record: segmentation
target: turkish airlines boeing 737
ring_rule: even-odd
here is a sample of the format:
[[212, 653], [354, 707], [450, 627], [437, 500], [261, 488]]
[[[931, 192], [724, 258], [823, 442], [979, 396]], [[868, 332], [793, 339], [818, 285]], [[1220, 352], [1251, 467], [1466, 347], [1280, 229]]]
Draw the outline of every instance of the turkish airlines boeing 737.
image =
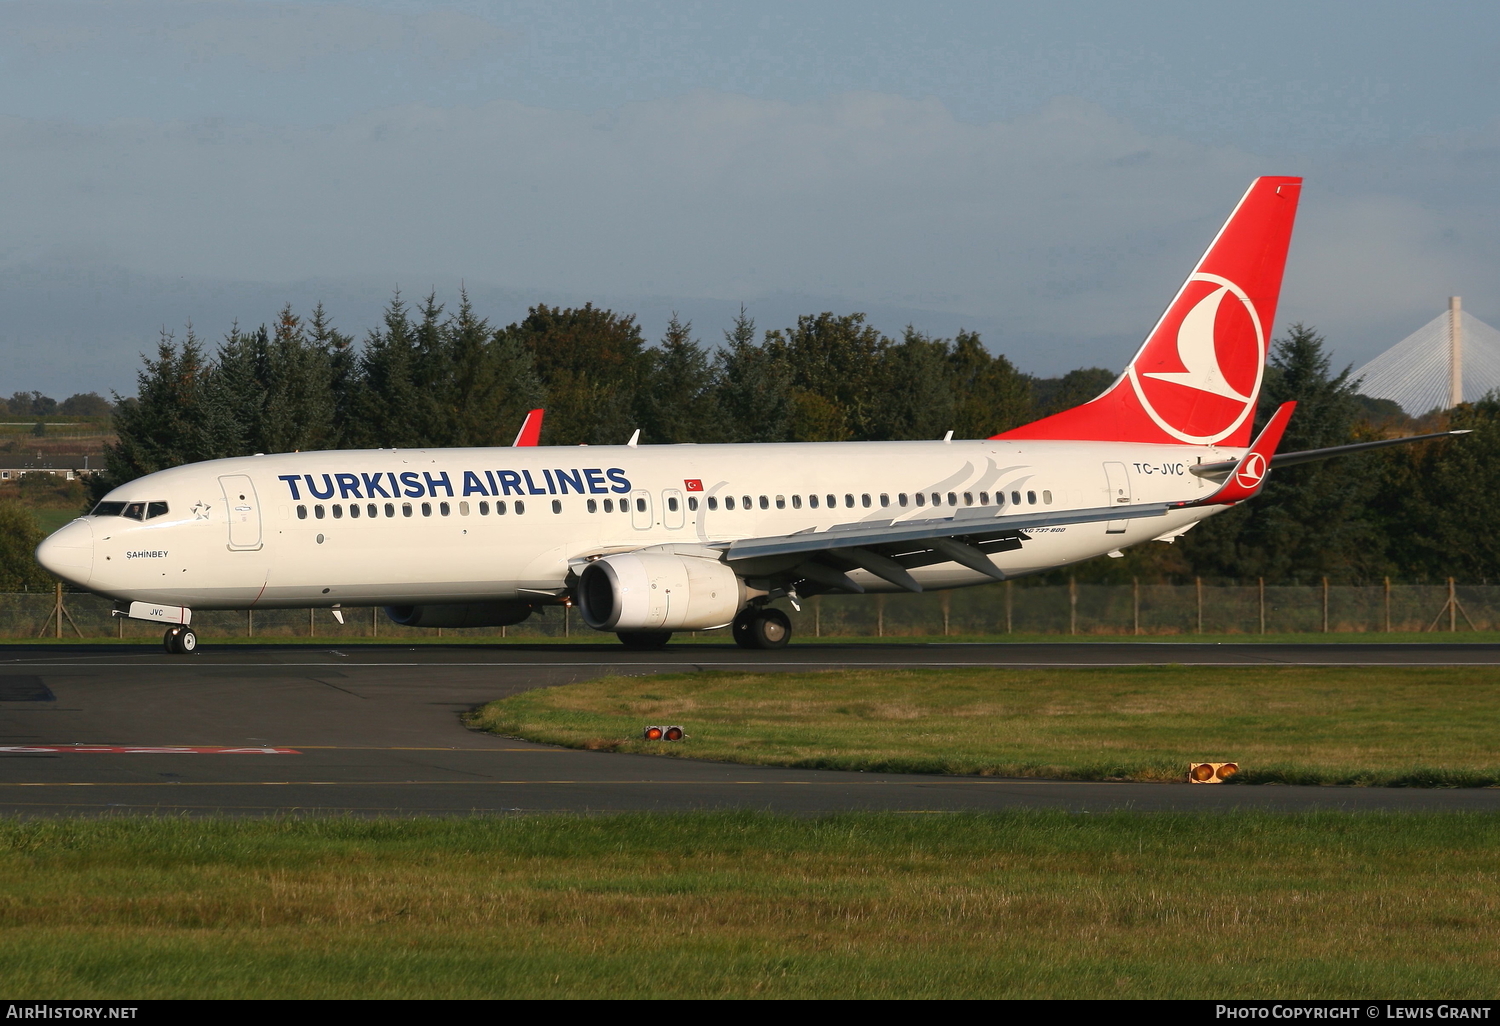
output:
[[1250, 434], [1302, 181], [1270, 176], [1253, 183], [1122, 375], [1098, 399], [985, 440], [700, 445], [537, 447], [538, 418], [507, 448], [300, 452], [219, 460], [165, 470], [120, 485], [91, 511], [46, 539], [36, 552], [42, 566], [72, 584], [116, 600], [117, 614], [163, 623], [167, 651], [193, 651], [192, 610], [303, 607], [382, 605], [396, 623], [434, 628], [515, 625], [547, 605], [576, 604], [588, 625], [637, 648], [663, 645], [674, 631], [725, 628], [746, 648], [778, 648], [790, 640], [790, 620], [770, 602], [826, 592], [911, 591], [977, 585], [1057, 568], [1150, 540], [1172, 541], [1206, 517], [1258, 494], [1272, 468], [1412, 438], [1276, 455], [1293, 403], [1282, 405], [1253, 443]]

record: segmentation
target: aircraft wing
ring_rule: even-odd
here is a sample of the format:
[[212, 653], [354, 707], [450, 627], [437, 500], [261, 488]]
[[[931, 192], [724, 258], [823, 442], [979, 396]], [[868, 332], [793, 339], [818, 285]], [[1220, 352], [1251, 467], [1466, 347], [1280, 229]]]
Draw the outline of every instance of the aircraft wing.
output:
[[848, 570], [861, 569], [914, 593], [923, 590], [908, 571], [916, 567], [953, 561], [1002, 581], [1005, 574], [989, 561], [989, 553], [1018, 549], [1027, 538], [1025, 531], [1048, 527], [1163, 516], [1179, 503], [1148, 503], [1128, 506], [1005, 514], [992, 507], [964, 508], [947, 517], [899, 521], [865, 521], [835, 526], [825, 531], [740, 540], [724, 545], [726, 561], [740, 572], [809, 581], [828, 589], [859, 592], [863, 589], [846, 576]]

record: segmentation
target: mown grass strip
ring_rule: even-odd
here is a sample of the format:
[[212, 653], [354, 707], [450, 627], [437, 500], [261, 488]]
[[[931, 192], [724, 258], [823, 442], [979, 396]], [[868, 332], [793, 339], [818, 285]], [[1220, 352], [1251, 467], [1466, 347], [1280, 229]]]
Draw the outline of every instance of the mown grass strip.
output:
[[846, 815], [815, 819], [739, 814], [392, 821], [312, 820], [0, 821], [0, 988], [8, 998], [332, 997], [1366, 997], [1488, 998], [1500, 987], [1500, 818], [1492, 815], [1268, 814], [1169, 815], [1015, 813], [949, 816]]
[[[572, 747], [800, 768], [1089, 780], [1182, 781], [1189, 761], [1234, 761], [1241, 765], [1239, 783], [1476, 787], [1500, 783], [1500, 668], [1208, 668], [1168, 667], [1057, 669], [853, 670], [780, 674], [717, 672], [641, 677], [611, 677], [569, 686], [534, 690], [486, 705], [470, 716], [470, 725], [504, 735]], [[688, 738], [675, 744], [643, 741], [641, 731], [647, 723], [684, 725]]]

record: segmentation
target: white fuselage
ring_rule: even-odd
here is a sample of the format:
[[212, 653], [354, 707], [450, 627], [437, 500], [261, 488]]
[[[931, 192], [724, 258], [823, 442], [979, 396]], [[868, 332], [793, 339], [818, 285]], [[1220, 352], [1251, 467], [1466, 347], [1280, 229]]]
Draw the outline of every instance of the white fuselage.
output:
[[[43, 563], [73, 583], [109, 598], [209, 609], [472, 602], [477, 600], [563, 598], [572, 560], [672, 543], [706, 544], [789, 534], [856, 522], [945, 516], [957, 507], [982, 504], [1021, 512], [1202, 498], [1218, 486], [1188, 472], [1190, 465], [1241, 456], [1244, 449], [1130, 443], [984, 440], [980, 441], [494, 448], [306, 452], [218, 460], [157, 472], [121, 485], [105, 501], [166, 504], [166, 512], [145, 519], [89, 515], [66, 526], [42, 544]], [[1023, 547], [990, 557], [1009, 576], [1045, 571], [1183, 530], [1217, 507], [1182, 510], [1160, 517], [1031, 530]], [[924, 589], [988, 583], [992, 578], [948, 562], [911, 570]], [[886, 581], [857, 569], [850, 578], [870, 591], [894, 590]]]

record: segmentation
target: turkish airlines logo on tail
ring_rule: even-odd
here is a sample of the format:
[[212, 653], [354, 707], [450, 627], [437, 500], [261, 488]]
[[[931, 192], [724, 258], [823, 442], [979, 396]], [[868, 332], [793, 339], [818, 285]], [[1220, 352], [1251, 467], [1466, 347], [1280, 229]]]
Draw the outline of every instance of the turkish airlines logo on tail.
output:
[[1234, 282], [1219, 276], [1200, 272], [1193, 275], [1127, 372], [1136, 394], [1152, 421], [1176, 439], [1193, 444], [1213, 444], [1229, 436], [1252, 415], [1263, 374], [1266, 352], [1265, 331], [1249, 295]]

